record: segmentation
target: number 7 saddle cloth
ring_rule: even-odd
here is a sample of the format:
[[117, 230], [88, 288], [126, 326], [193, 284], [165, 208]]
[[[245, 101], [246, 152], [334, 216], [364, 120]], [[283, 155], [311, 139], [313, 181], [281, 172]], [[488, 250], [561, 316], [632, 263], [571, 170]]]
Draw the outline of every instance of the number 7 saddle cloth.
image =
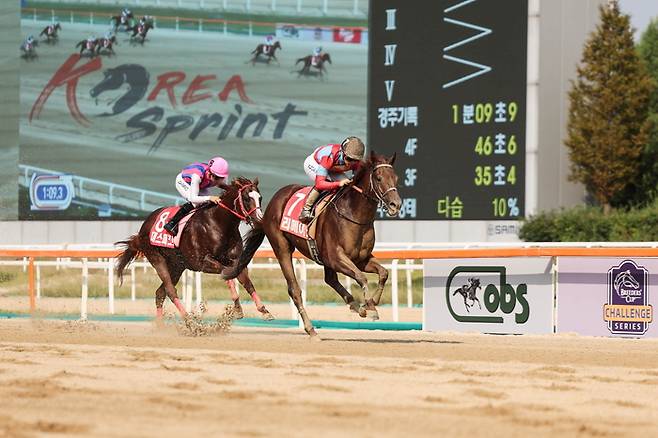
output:
[[317, 219], [329, 204], [337, 192], [323, 192], [320, 199], [314, 204], [314, 218], [311, 223], [307, 225], [302, 223], [298, 220], [306, 199], [312, 187], [307, 186], [298, 190], [291, 196], [286, 204], [279, 227], [283, 231], [287, 232], [302, 238], [314, 240], [316, 228]]

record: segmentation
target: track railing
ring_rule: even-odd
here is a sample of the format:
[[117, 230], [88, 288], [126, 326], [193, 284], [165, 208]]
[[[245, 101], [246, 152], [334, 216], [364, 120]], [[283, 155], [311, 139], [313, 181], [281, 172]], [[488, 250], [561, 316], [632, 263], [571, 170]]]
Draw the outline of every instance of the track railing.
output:
[[[527, 244], [465, 248], [450, 247], [446, 248], [388, 249], [375, 249], [372, 254], [379, 259], [392, 260], [384, 266], [392, 272], [391, 280], [392, 296], [393, 320], [397, 322], [399, 305], [398, 270], [404, 270], [407, 274], [408, 307], [412, 305], [411, 298], [411, 271], [422, 268], [422, 264], [415, 264], [413, 260], [456, 258], [536, 257], [562, 257], [577, 256], [600, 257], [658, 257], [658, 242], [649, 243], [625, 243], [609, 244], [605, 243], [573, 244]], [[12, 261], [5, 261], [0, 264], [22, 264], [28, 272], [28, 292], [31, 312], [36, 311], [36, 301], [38, 296], [39, 266], [61, 264], [82, 269], [81, 319], [87, 319], [87, 286], [89, 268], [108, 269], [108, 293], [110, 314], [114, 309], [114, 278], [113, 273], [114, 259], [119, 255], [120, 251], [108, 248], [92, 249], [69, 249], [49, 248], [1, 247], [0, 257], [16, 259]], [[306, 269], [322, 269], [315, 264], [308, 264], [301, 253], [296, 252], [292, 255], [296, 260], [300, 281], [305, 301], [306, 291]], [[254, 258], [268, 258], [268, 263], [251, 263], [250, 268], [274, 269], [278, 267], [274, 253], [271, 249], [265, 248], [257, 251]], [[192, 280], [187, 273], [183, 277], [183, 299], [189, 311], [192, 301]], [[134, 281], [134, 269], [141, 266], [145, 269], [149, 266], [147, 262], [142, 261], [132, 264], [132, 298], [135, 298]], [[201, 302], [200, 273], [195, 273], [196, 295], [197, 304]], [[81, 259], [81, 262], [73, 262], [69, 259]], [[47, 262], [40, 259], [57, 259]], [[296, 318], [296, 312], [293, 308], [292, 315]], [[98, 262], [89, 261], [97, 257]]]

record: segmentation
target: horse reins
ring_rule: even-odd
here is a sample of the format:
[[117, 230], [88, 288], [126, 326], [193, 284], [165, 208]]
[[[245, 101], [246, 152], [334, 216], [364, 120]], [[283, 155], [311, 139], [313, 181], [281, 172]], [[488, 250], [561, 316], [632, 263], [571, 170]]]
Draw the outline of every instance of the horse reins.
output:
[[[242, 197], [242, 192], [247, 189], [253, 187], [253, 184], [248, 184], [243, 186], [239, 186], [238, 194], [234, 202], [234, 210], [225, 204], [221, 201], [217, 205], [225, 209], [237, 217], [241, 220], [247, 221], [247, 223], [251, 223], [250, 215], [258, 208], [257, 206], [248, 211], [246, 209]], [[238, 212], [238, 206], [241, 212], [242, 213]]]
[[[370, 189], [367, 194], [361, 187], [352, 185], [350, 187], [362, 195], [368, 200], [384, 206], [386, 205], [384, 198], [386, 194], [392, 191], [397, 191], [397, 187], [391, 187], [384, 192], [378, 191], [375, 187], [373, 179], [373, 175], [377, 169], [386, 167], [393, 168], [391, 164], [385, 163], [376, 165], [370, 173]], [[360, 225], [368, 225], [375, 221], [374, 220], [364, 223], [359, 222], [349, 217], [344, 213], [339, 210], [334, 201], [336, 201], [347, 191], [343, 191], [343, 193], [335, 197], [332, 203], [338, 215], [351, 222]], [[375, 194], [374, 198], [368, 194], [371, 192]]]

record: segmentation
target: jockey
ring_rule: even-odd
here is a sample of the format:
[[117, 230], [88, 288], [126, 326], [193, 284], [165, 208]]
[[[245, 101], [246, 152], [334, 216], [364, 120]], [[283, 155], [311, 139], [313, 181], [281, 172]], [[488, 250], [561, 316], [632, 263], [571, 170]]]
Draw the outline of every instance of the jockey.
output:
[[206, 202], [220, 203], [220, 197], [208, 195], [209, 188], [218, 186], [226, 181], [229, 175], [229, 168], [228, 163], [223, 157], [215, 157], [207, 163], [193, 163], [185, 167], [176, 177], [176, 188], [182, 197], [189, 202], [183, 204], [173, 217], [163, 228], [173, 235], [177, 234], [177, 224], [181, 219], [199, 205]]
[[313, 218], [312, 208], [321, 191], [337, 189], [350, 183], [352, 181], [345, 172], [358, 170], [365, 153], [365, 144], [357, 137], [349, 136], [340, 144], [330, 144], [319, 147], [310, 155], [306, 159], [304, 163], [304, 170], [309, 178], [314, 182], [314, 187], [309, 193], [299, 218], [300, 223], [308, 224]]
[[132, 14], [130, 10], [127, 8], [123, 8], [121, 11], [121, 16], [125, 18], [127, 18]]
[[322, 47], [319, 46], [315, 48], [312, 55], [311, 62], [312, 65], [315, 66], [319, 63], [322, 51]]
[[25, 44], [26, 46], [33, 45], [34, 43], [34, 39], [33, 35], [29, 35], [26, 40]]
[[272, 35], [267, 35], [265, 41], [263, 49], [263, 53], [268, 54], [272, 48], [274, 43], [274, 36]]

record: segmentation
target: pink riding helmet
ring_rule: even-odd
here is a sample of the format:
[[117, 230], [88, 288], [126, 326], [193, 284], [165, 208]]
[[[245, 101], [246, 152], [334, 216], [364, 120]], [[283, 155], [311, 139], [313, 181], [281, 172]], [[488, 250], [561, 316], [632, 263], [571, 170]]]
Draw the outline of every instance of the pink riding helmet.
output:
[[228, 163], [224, 158], [220, 157], [216, 157], [212, 159], [208, 162], [210, 172], [219, 177], [228, 178], [229, 172], [229, 167]]

